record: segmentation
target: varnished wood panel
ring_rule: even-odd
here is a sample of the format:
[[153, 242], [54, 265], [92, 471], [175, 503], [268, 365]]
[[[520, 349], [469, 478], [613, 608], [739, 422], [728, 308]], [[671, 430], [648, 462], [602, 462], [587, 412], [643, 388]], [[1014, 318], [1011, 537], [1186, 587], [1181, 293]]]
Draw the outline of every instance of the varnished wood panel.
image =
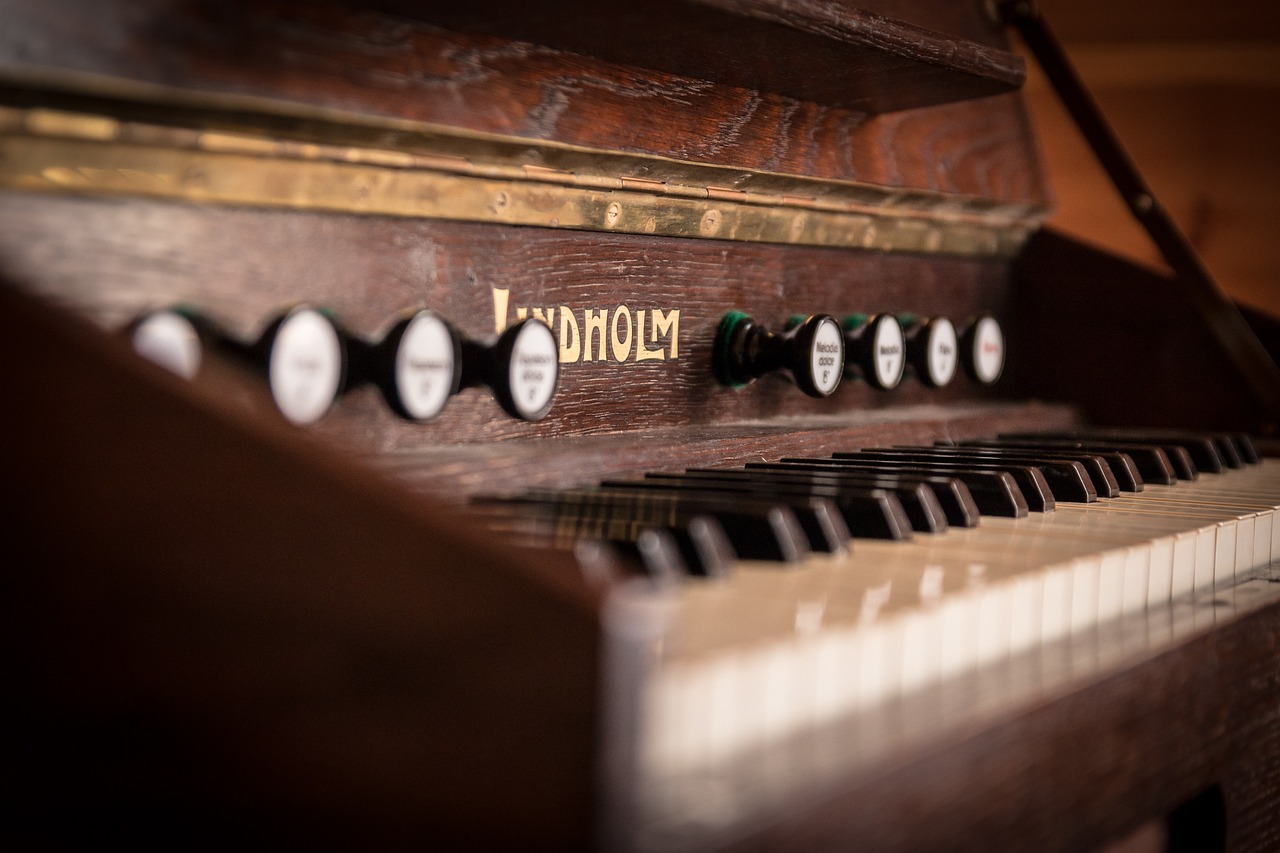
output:
[[593, 485], [606, 478], [637, 477], [653, 471], [681, 471], [688, 467], [725, 467], [792, 456], [830, 456], [833, 452], [901, 444], [931, 444], [937, 441], [989, 437], [1005, 431], [1067, 429], [1080, 424], [1075, 411], [1067, 406], [1009, 403], [941, 406], [919, 406], [847, 416], [780, 418], [766, 424], [733, 424], [681, 427], [606, 435], [457, 446], [453, 445], [365, 458], [372, 467], [384, 471], [441, 500], [463, 501], [473, 495], [517, 492], [530, 488]]
[[584, 846], [590, 838], [600, 653], [597, 617], [599, 594], [567, 559], [496, 543], [460, 518], [321, 449], [301, 434], [245, 414], [133, 357], [121, 344], [32, 302], [0, 286], [0, 377], [9, 407], [0, 423], [6, 488], [0, 506], [6, 553], [2, 628], [13, 715], [22, 731], [5, 762], [21, 786], [11, 790], [2, 831], [7, 846], [98, 847], [107, 840], [221, 847], [251, 839], [271, 846], [411, 846], [447, 842]]
[[331, 307], [356, 334], [374, 338], [404, 309], [422, 305], [443, 313], [468, 336], [483, 338], [494, 334], [494, 287], [510, 290], [508, 319], [514, 323], [516, 306], [571, 309], [584, 337], [586, 309], [612, 312], [626, 305], [637, 328], [639, 310], [679, 310], [679, 359], [636, 361], [634, 340], [624, 363], [606, 346], [606, 360], [562, 364], [561, 389], [551, 415], [538, 425], [503, 417], [487, 392], [463, 391], [431, 424], [408, 424], [397, 419], [369, 387], [347, 397], [315, 429], [365, 452], [404, 451], [477, 441], [581, 435], [761, 419], [830, 416], [993, 398], [1000, 390], [978, 386], [961, 374], [947, 389], [929, 389], [910, 379], [893, 392], [878, 392], [861, 381], [848, 381], [829, 399], [814, 401], [777, 376], [734, 391], [715, 380], [711, 356], [717, 325], [726, 311], [740, 308], [779, 330], [793, 313], [905, 312], [948, 316], [958, 323], [981, 311], [1005, 314], [1008, 262], [820, 249], [367, 217], [204, 208], [151, 202], [86, 200], [8, 194], [0, 202], [0, 265], [14, 281], [90, 312], [109, 325], [121, 326], [142, 309], [183, 302], [209, 313], [244, 337], [254, 337], [277, 312], [300, 300]]
[[[565, 48], [576, 53], [740, 87], [880, 113], [991, 95], [1017, 88], [1025, 74], [1020, 56], [907, 23], [894, 16], [873, 14], [851, 5], [791, 0], [653, 0], [641, 5], [618, 0], [565, 0], [556, 4], [479, 0], [462, 8], [453, 3], [381, 1], [379, 6], [430, 20], [462, 32], [494, 33], [529, 42]], [[976, 6], [966, 8], [973, 18], [982, 15]]]
[[1174, 282], [1167, 276], [1085, 246], [1050, 230], [1033, 237], [1019, 262], [1009, 309], [1015, 324], [1011, 332], [1006, 386], [1010, 393], [1038, 396], [1050, 400], [1069, 400], [1080, 407], [1087, 419], [1098, 423], [1143, 426], [1209, 427], [1275, 431], [1243, 380]]
[[863, 112], [594, 59], [550, 48], [488, 36], [459, 34], [400, 17], [333, 5], [274, 0], [247, 6], [167, 0], [106, 6], [81, 0], [51, 0], [41, 3], [6, 0], [0, 40], [0, 67], [8, 69], [65, 69], [212, 92], [254, 95], [526, 137], [750, 168], [1039, 203], [1045, 198], [1034, 145], [1019, 99], [1005, 95], [876, 117]]

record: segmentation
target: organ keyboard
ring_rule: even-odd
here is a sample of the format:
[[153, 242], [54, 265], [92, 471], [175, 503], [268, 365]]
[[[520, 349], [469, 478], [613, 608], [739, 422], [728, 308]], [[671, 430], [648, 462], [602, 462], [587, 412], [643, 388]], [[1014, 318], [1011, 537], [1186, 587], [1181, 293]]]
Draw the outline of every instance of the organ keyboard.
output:
[[981, 4], [878, 0], [815, 6], [778, 0], [571, 4], [564, 9], [491, 0], [462, 11], [427, 2], [194, 4], [0, 0], [0, 329], [5, 415], [6, 630], [18, 721], [5, 840], [80, 848], [124, 838], [164, 843], [419, 846], [424, 842], [658, 850], [783, 847], [1092, 849], [1147, 829], [1224, 819], [1231, 847], [1260, 850], [1276, 839], [1280, 625], [1280, 467], [1243, 433], [1270, 430], [1275, 413], [1221, 336], [1247, 333], [1151, 272], [1040, 229], [1049, 199], [1018, 93], [1023, 63]]

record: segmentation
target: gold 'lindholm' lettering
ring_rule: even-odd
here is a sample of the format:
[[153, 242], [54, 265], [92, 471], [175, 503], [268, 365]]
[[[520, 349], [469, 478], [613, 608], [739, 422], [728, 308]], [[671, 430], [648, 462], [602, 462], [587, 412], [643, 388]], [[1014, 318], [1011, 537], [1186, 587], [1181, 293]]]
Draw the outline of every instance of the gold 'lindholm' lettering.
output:
[[558, 329], [558, 361], [563, 364], [594, 361], [618, 363], [673, 360], [679, 358], [680, 309], [633, 309], [624, 304], [612, 309], [582, 309], [580, 313], [568, 306], [542, 307], [511, 305], [509, 289], [492, 288], [495, 330], [500, 333], [506, 329], [512, 312], [519, 321], [531, 317], [541, 320], [554, 329]]
[[592, 350], [592, 333], [596, 333], [598, 341], [598, 360], [607, 361], [606, 341], [608, 314], [608, 309], [584, 309], [584, 326], [583, 341], [584, 345], [583, 362], [593, 361]]
[[[646, 310], [641, 309], [636, 312], [637, 319], [636, 332], [636, 345], [635, 358], [636, 362], [652, 360], [665, 360], [665, 352], [661, 346], [654, 350], [647, 349], [645, 332]], [[656, 340], [656, 336], [652, 339]]]
[[578, 361], [581, 351], [581, 340], [576, 318], [572, 310], [566, 306], [561, 306], [559, 310], [560, 319], [559, 330], [559, 362], [564, 363], [574, 363]]
[[[610, 325], [611, 339], [611, 349], [615, 360], [619, 362], [625, 362], [630, 352], [634, 331], [632, 315], [627, 305], [620, 305], [614, 311]], [[619, 333], [619, 322], [619, 320], [625, 319], [626, 334], [624, 339]]]

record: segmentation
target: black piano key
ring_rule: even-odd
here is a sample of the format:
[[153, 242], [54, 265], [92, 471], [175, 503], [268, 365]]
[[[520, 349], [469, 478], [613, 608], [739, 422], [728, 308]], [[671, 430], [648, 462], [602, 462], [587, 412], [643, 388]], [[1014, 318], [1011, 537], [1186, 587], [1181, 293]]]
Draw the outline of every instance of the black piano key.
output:
[[1162, 446], [1174, 445], [1182, 447], [1190, 456], [1196, 469], [1214, 473], [1221, 473], [1232, 466], [1230, 458], [1235, 448], [1225, 436], [1219, 438], [1204, 434], [1172, 432], [1136, 432], [1132, 434], [1131, 440], [1137, 440]]
[[1085, 450], [1082, 442], [1064, 439], [1003, 438], [991, 440], [975, 440], [961, 442], [961, 446], [1018, 448], [1046, 452], [1077, 450], [1088, 455], [1096, 457], [1107, 464], [1119, 490], [1123, 492], [1140, 492], [1144, 490], [1144, 481], [1136, 464], [1130, 455], [1121, 451], [1093, 447]]
[[881, 516], [890, 511], [881, 494], [887, 492], [895, 495], [915, 531], [931, 533], [945, 532], [947, 525], [946, 515], [933, 490], [921, 482], [911, 485], [899, 484], [891, 489], [885, 481], [873, 486], [874, 480], [840, 482], [830, 477], [825, 480], [801, 473], [743, 469], [692, 469], [682, 474], [647, 474], [645, 478], [663, 481], [689, 481], [695, 485], [699, 483], [733, 484], [739, 488], [757, 489], [765, 493], [800, 494], [830, 499], [846, 514], [846, 522], [854, 536], [867, 535], [860, 532], [860, 515]]
[[1226, 466], [1233, 469], [1241, 468], [1245, 464], [1239, 448], [1233, 436], [1228, 434], [1216, 434], [1211, 437]]
[[578, 489], [562, 491], [532, 492], [509, 497], [505, 500], [537, 505], [553, 515], [560, 526], [600, 538], [632, 538], [645, 528], [658, 526], [675, 527], [685, 526], [696, 517], [709, 516], [721, 526], [737, 557], [744, 559], [791, 563], [798, 562], [809, 555], [808, 539], [793, 511], [781, 503], [748, 500], [731, 501], [720, 498], [676, 495], [649, 490], [611, 491]]
[[1056, 496], [1039, 466], [956, 458], [948, 459], [937, 457], [930, 459], [920, 455], [913, 456], [902, 453], [891, 453], [880, 451], [863, 451], [851, 453], [835, 453], [832, 457], [853, 459], [870, 464], [902, 466], [939, 473], [953, 473], [961, 469], [1006, 472], [1013, 477], [1022, 493], [1029, 509], [1035, 511], [1047, 511], [1056, 505]]
[[1252, 465], [1260, 464], [1261, 458], [1250, 435], [1246, 433], [1231, 433], [1232, 437], [1235, 441], [1239, 454], [1246, 463]]
[[[780, 462], [799, 468], [822, 471], [841, 470], [929, 477], [943, 476], [957, 478], [964, 482], [981, 514], [1016, 518], [1025, 517], [1029, 510], [1028, 500], [1014, 477], [1007, 472], [955, 466], [941, 473], [936, 465], [933, 469], [903, 464], [864, 462], [848, 459], [783, 458]], [[1053, 511], [1052, 498], [1048, 498], [1048, 509], [1043, 511]], [[748, 468], [771, 463], [747, 463]], [[1043, 501], [1037, 500], [1037, 506], [1044, 506]]]
[[[819, 471], [815, 470], [799, 471], [789, 462], [747, 462], [748, 470], [769, 471], [809, 479], [810, 482], [860, 484], [868, 488], [880, 488], [895, 492], [910, 514], [914, 511], [909, 502], [919, 500], [924, 504], [918, 511], [936, 515], [934, 503], [941, 508], [946, 525], [961, 528], [971, 528], [978, 525], [980, 513], [971, 493], [962, 480], [949, 476], [905, 476], [889, 473], [871, 473], [854, 469]], [[932, 493], [932, 501], [927, 497]]]
[[726, 533], [721, 525], [710, 516], [696, 516], [684, 524], [664, 529], [673, 539], [690, 573], [695, 576], [718, 579], [727, 577], [731, 574], [736, 555]]
[[1242, 467], [1244, 463], [1239, 444], [1235, 440], [1233, 434], [1164, 429], [1105, 429], [1096, 431], [1098, 435], [1159, 445], [1163, 447], [1180, 446], [1187, 452], [1196, 468], [1214, 473], [1220, 473], [1226, 469]]
[[[911, 537], [912, 525], [908, 514], [896, 495], [885, 490], [865, 489], [860, 491], [827, 489], [824, 494], [822, 490], [800, 485], [773, 485], [754, 482], [749, 479], [720, 479], [674, 474], [650, 474], [638, 487], [676, 491], [683, 494], [743, 495], [755, 500], [780, 501], [795, 509], [812, 538], [816, 526], [803, 515], [811, 503], [829, 506], [839, 519], [841, 548], [850, 536], [904, 540]], [[832, 546], [810, 544], [814, 551], [831, 552], [839, 549]], [[606, 486], [612, 487], [615, 483], [607, 481]]]
[[937, 442], [935, 446], [942, 448], [968, 449], [981, 453], [999, 452], [1053, 460], [1074, 461], [1083, 466], [1088, 475], [1099, 498], [1117, 497], [1122, 490], [1120, 482], [1113, 470], [1113, 462], [1100, 453], [1068, 448], [1045, 448], [1019, 447], [1002, 443], [990, 442], [966, 441], [958, 445], [948, 442]]
[[[751, 462], [746, 469], [754, 471], [770, 471], [812, 482], [845, 484], [870, 488], [881, 488], [895, 492], [910, 514], [909, 501], [914, 500], [919, 486], [924, 485], [942, 509], [947, 526], [972, 527], [979, 523], [980, 511], [970, 491], [963, 481], [954, 477], [930, 476], [903, 476], [891, 473], [862, 471], [850, 468], [838, 469], [827, 466], [827, 470], [797, 470], [795, 465], [788, 463]], [[707, 471], [719, 469], [689, 469], [693, 471]]]
[[929, 448], [914, 448], [906, 446], [902, 449], [919, 449], [956, 452], [962, 454], [973, 454], [978, 458], [1019, 462], [1025, 464], [1035, 464], [1040, 462], [1065, 463], [1063, 471], [1073, 471], [1066, 465], [1079, 465], [1094, 493], [1094, 499], [1117, 497], [1120, 492], [1119, 485], [1108, 463], [1096, 455], [1080, 451], [1041, 450], [1034, 451], [1020, 448], [977, 446], [966, 443], [962, 445], [939, 442]]
[[736, 556], [722, 528], [713, 518], [696, 515], [684, 523], [673, 525], [624, 525], [604, 517], [596, 517], [594, 526], [583, 519], [562, 516], [546, 503], [521, 500], [510, 497], [479, 496], [473, 500], [473, 510], [504, 529], [539, 538], [549, 537], [556, 547], [585, 547], [585, 543], [600, 542], [629, 564], [643, 568], [646, 574], [655, 575], [659, 568], [653, 561], [670, 561], [670, 553], [642, 552], [636, 544], [647, 530], [659, 530], [674, 543], [688, 575], [712, 578], [726, 577], [730, 572]]
[[[1185, 440], [1174, 435], [1135, 430], [1083, 430], [1074, 432], [1050, 433], [1076, 437], [1091, 447], [1095, 446], [1121, 449], [1137, 458], [1138, 451], [1142, 448], [1154, 448], [1161, 452], [1172, 474], [1163, 478], [1153, 471], [1150, 475], [1145, 467], [1141, 470], [1148, 481], [1171, 485], [1177, 480], [1195, 480], [1198, 475], [1198, 469], [1191, 453], [1183, 445]], [[1215, 444], [1223, 464], [1232, 468], [1230, 460], [1223, 455], [1221, 446]]]
[[690, 574], [689, 568], [674, 538], [668, 530], [657, 528], [650, 528], [641, 531], [634, 540], [605, 540], [605, 544], [622, 559], [641, 568], [644, 574], [659, 584], [664, 585], [674, 583], [680, 578]]
[[[794, 562], [809, 555], [810, 550], [822, 553], [840, 553], [849, 547], [849, 532], [840, 513], [831, 502], [811, 498], [780, 496], [757, 497], [714, 489], [680, 489], [664, 488], [649, 480], [610, 480], [601, 484], [599, 494], [623, 498], [630, 497], [645, 503], [656, 501], [659, 508], [667, 501], [699, 510], [719, 521], [737, 554], [747, 560], [763, 560]], [[803, 542], [800, 547], [794, 547], [792, 529]]]
[[1097, 492], [1089, 475], [1081, 464], [1071, 461], [1061, 461], [1039, 456], [1022, 455], [1014, 452], [1004, 453], [997, 451], [967, 450], [963, 448], [918, 446], [905, 447], [869, 448], [865, 452], [876, 454], [891, 454], [928, 461], [934, 459], [1000, 465], [1004, 464], [1029, 465], [1040, 469], [1053, 493], [1055, 500], [1073, 502], [1094, 502], [1097, 498]]
[[1091, 438], [1088, 434], [1076, 431], [1055, 431], [1017, 434], [999, 434], [1001, 439], [1010, 438], [1017, 439], [1054, 438], [1081, 442], [1087, 448], [1094, 448], [1116, 450], [1128, 454], [1133, 460], [1145, 482], [1162, 485], [1174, 485], [1178, 477], [1173, 465], [1163, 447], [1153, 444], [1136, 442], [1132, 440]]
[[[960, 526], [975, 526], [979, 514], [971, 496], [960, 482], [937, 477], [934, 483], [922, 478], [909, 478], [852, 471], [802, 471], [784, 463], [751, 463], [744, 472], [746, 476], [770, 482], [799, 482], [826, 488], [883, 489], [895, 494], [905, 509], [915, 531], [944, 533], [955, 517]], [[959, 485], [959, 489], [947, 488]]]

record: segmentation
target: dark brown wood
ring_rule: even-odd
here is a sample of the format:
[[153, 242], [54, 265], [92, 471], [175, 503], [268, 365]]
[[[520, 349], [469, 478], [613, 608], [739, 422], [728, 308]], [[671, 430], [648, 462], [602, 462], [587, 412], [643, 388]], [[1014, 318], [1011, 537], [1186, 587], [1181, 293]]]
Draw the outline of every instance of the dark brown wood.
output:
[[[1006, 92], [1021, 86], [1025, 75], [1022, 57], [846, 5], [795, 0], [661, 0], [639, 4], [609, 0], [572, 0], [550, 7], [538, 3], [485, 0], [462, 7], [453, 3], [383, 0], [377, 6], [439, 23], [453, 30], [502, 36], [622, 63], [764, 92], [774, 92], [805, 101], [840, 105], [877, 114]], [[967, 9], [971, 17], [981, 19], [976, 5]]]
[[1275, 427], [1262, 407], [1251, 400], [1250, 389], [1207, 330], [1201, 318], [1168, 277], [1090, 248], [1047, 230], [1034, 237], [1019, 262], [1009, 310], [1016, 323], [1009, 336], [1008, 392], [1077, 403], [1090, 421], [1108, 424], [1235, 428], [1272, 432]]
[[[1008, 261], [849, 251], [369, 217], [207, 208], [168, 203], [89, 200], [9, 194], [0, 197], [0, 262], [20, 284], [89, 312], [109, 326], [124, 326], [136, 312], [181, 301], [207, 313], [250, 340], [280, 311], [299, 301], [330, 307], [357, 334], [376, 338], [403, 310], [420, 305], [439, 311], [467, 335], [482, 339], [495, 333], [493, 288], [509, 289], [508, 320], [515, 322], [517, 306], [545, 309], [568, 306], [585, 336], [585, 310], [614, 312], [626, 305], [637, 328], [639, 310], [680, 310], [679, 359], [636, 361], [634, 343], [625, 363], [606, 345], [606, 360], [563, 364], [557, 402], [546, 420], [532, 425], [504, 417], [486, 390], [465, 390], [432, 423], [412, 424], [399, 420], [370, 387], [346, 397], [315, 429], [363, 453], [413, 451], [480, 441], [559, 437], [797, 417], [831, 417], [831, 425], [864, 423], [904, 406], [941, 406], [996, 399], [1003, 387], [982, 388], [962, 375], [944, 389], [929, 389], [913, 378], [889, 393], [849, 380], [828, 400], [809, 399], [785, 379], [772, 375], [738, 391], [718, 384], [711, 365], [715, 331], [726, 310], [740, 309], [779, 329], [795, 313], [847, 314], [890, 311], [949, 316], [958, 324], [984, 311], [1006, 316]], [[645, 343], [670, 355], [670, 345]]]
[[[652, 471], [677, 471], [696, 466], [734, 466], [791, 456], [828, 456], [834, 452], [898, 443], [929, 444], [939, 440], [989, 436], [1004, 431], [1028, 431], [1076, 422], [1075, 412], [1068, 406], [995, 403], [963, 406], [898, 408], [892, 418], [870, 413], [863, 417], [787, 418], [760, 425], [723, 424], [636, 431], [612, 435], [507, 442], [498, 447], [491, 445], [449, 446], [368, 458], [370, 464], [444, 500], [461, 500], [473, 494], [502, 492], [537, 486], [559, 487], [597, 483], [604, 478], [633, 477]], [[503, 472], [500, 480], [494, 477], [495, 469]]]
[[1173, 4], [1158, 0], [1131, 0], [1119, 6], [1103, 0], [1039, 0], [1038, 4], [1054, 24], [1064, 41], [1083, 43], [1130, 41], [1183, 44], [1196, 41], [1254, 43], [1267, 42], [1280, 38], [1280, 11], [1273, 4], [1248, 0], [1219, 4], [1211, 0], [1186, 0]]
[[0, 430], [6, 487], [0, 509], [6, 553], [3, 624], [7, 681], [22, 734], [6, 759], [12, 787], [3, 832], [8, 846], [101, 844], [104, 838], [205, 839], [217, 847], [249, 836], [280, 844], [388, 846], [453, 841], [584, 845], [591, 832], [599, 647], [596, 613], [600, 594], [563, 555], [529, 552], [478, 533], [464, 520], [325, 451], [302, 434], [243, 413], [137, 359], [120, 343], [5, 288], [0, 288], [0, 373], [8, 402]]
[[7, 26], [0, 33], [0, 69], [30, 73], [34, 69], [83, 72], [210, 93], [262, 96], [305, 104], [438, 123], [475, 130], [749, 168], [1038, 203], [1047, 200], [1027, 117], [1017, 96], [1003, 95], [873, 117], [866, 112], [639, 68], [490, 36], [460, 34], [401, 17], [331, 5], [274, 0], [242, 6], [212, 3], [174, 4], [160, 0], [111, 5], [80, 0], [7, 0], [0, 9]]
[[[599, 784], [610, 777], [601, 696], [625, 682], [602, 626], [614, 602], [567, 556], [478, 530], [453, 502], [471, 494], [890, 442], [919, 443], [1079, 421], [1253, 426], [1258, 420], [1191, 313], [1154, 274], [1043, 236], [1020, 263], [817, 249], [8, 192], [0, 197], [0, 362], [4, 556], [2, 628], [18, 745], [5, 757], [18, 785], [2, 828], [8, 846], [101, 846], [104, 838], [172, 842], [167, 825], [218, 848], [259, 838], [271, 846], [588, 846], [602, 811]], [[461, 33], [357, 3], [0, 0], [1, 95], [14, 98], [18, 73], [40, 72], [42, 88], [84, 83], [68, 71], [167, 87], [157, 102], [192, 91], [267, 99], [706, 162], [1033, 203], [1046, 198], [1021, 103], [1007, 94], [882, 116], [482, 33]], [[959, 680], [958, 693], [890, 708], [881, 724], [922, 734], [867, 772], [844, 769], [834, 790], [797, 783], [789, 808], [760, 814], [755, 847], [1083, 849], [1121, 837], [1216, 782], [1224, 786], [1232, 844], [1257, 850], [1276, 838], [1280, 616], [1276, 604], [1104, 675], [1089, 667], [1112, 625], [999, 678], [1045, 684], [1035, 701], [993, 708], [990, 671]], [[358, 335], [376, 336], [400, 309], [427, 303], [477, 338], [493, 331], [493, 288], [508, 290], [513, 308], [681, 310], [681, 359], [567, 364], [561, 402], [543, 424], [516, 424], [483, 394], [468, 391], [429, 426], [400, 423], [368, 388], [355, 392], [312, 431], [283, 426], [256, 381], [217, 359], [196, 383], [183, 383], [132, 357], [121, 341], [23, 296], [34, 291], [113, 331], [142, 309], [183, 300], [251, 338], [274, 313], [299, 299], [332, 306]], [[1007, 323], [1010, 369], [996, 389], [907, 387], [886, 396], [854, 384], [819, 402], [772, 378], [735, 393], [713, 384], [709, 347], [715, 323], [731, 307], [778, 326], [793, 312], [901, 311], [959, 319], [990, 310]], [[972, 45], [887, 22], [886, 38], [915, 40], [915, 71], [929, 45], [998, 46], [974, 3], [952, 3], [935, 27]], [[808, 12], [809, 31], [775, 20], [748, 26], [809, 45], [816, 15], [872, 22], [846, 4], [665, 2], [648, 8]], [[775, 748], [787, 768], [867, 734], [811, 729]], [[964, 728], [921, 729], [942, 707], [981, 711]], [[899, 19], [928, 29], [940, 0], [911, 0]], [[740, 70], [773, 64], [758, 56], [725, 60]], [[871, 0], [869, 12], [895, 17], [896, 1]]]

